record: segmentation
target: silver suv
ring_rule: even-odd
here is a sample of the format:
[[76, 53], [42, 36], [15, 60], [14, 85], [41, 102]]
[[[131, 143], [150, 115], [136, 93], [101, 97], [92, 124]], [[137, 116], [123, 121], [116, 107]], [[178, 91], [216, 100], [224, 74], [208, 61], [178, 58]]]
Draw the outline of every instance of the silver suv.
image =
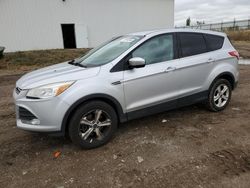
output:
[[17, 127], [29, 131], [63, 135], [68, 134], [73, 142], [83, 148], [95, 148], [108, 142], [116, 130], [119, 123], [180, 107], [204, 101], [209, 110], [216, 112], [223, 110], [229, 103], [232, 90], [236, 87], [239, 75], [238, 68], [239, 54], [234, 48], [225, 34], [216, 32], [179, 29], [163, 30], [135, 33], [117, 37], [94, 49], [84, 56], [77, 59], [48, 67], [26, 74], [16, 83], [14, 94], [17, 116]]

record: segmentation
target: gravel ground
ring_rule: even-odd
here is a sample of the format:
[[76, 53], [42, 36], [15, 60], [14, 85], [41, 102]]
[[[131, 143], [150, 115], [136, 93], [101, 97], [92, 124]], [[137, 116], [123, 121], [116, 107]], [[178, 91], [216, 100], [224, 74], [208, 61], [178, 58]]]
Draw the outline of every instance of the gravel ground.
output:
[[[246, 187], [250, 187], [250, 78], [250, 66], [240, 65], [241, 78], [238, 88], [234, 91], [231, 104], [225, 111], [218, 113], [213, 113], [198, 105], [184, 108], [129, 122], [121, 125], [114, 139], [108, 144], [103, 147], [92, 150], [81, 150], [73, 145], [68, 139], [49, 137], [45, 135], [27, 133], [17, 129], [15, 123], [14, 105], [12, 99], [12, 91], [15, 82], [21, 75], [15, 71], [0, 72], [0, 187], [193, 187]], [[54, 156], [55, 152], [60, 155], [56, 158]]]

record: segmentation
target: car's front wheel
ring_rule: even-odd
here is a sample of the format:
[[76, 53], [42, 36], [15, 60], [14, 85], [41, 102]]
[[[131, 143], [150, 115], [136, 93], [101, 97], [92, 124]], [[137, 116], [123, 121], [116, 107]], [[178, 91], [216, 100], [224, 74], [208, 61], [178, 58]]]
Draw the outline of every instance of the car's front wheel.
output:
[[73, 115], [70, 121], [69, 126], [69, 135], [73, 143], [85, 149], [90, 149], [98, 147], [103, 145], [107, 143], [111, 139], [117, 128], [118, 121], [116, 113], [114, 109], [108, 104], [104, 102], [100, 101], [92, 101], [87, 103], [86, 103], [77, 109]]
[[232, 87], [229, 81], [225, 79], [220, 79], [216, 81], [215, 81], [212, 86], [209, 92], [209, 96], [207, 102], [207, 106], [210, 111], [216, 112], [221, 111], [225, 109], [229, 103], [231, 99], [232, 89]]

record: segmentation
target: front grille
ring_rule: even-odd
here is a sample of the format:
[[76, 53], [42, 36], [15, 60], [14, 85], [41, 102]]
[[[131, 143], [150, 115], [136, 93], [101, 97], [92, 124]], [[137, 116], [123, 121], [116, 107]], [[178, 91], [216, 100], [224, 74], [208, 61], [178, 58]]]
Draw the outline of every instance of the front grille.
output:
[[26, 109], [22, 107], [19, 107], [19, 118], [22, 120], [30, 121], [34, 119], [37, 119], [37, 117], [31, 113], [31, 112]]
[[16, 90], [15, 88], [17, 94], [18, 94], [23, 90], [21, 88], [17, 87], [16, 86]]

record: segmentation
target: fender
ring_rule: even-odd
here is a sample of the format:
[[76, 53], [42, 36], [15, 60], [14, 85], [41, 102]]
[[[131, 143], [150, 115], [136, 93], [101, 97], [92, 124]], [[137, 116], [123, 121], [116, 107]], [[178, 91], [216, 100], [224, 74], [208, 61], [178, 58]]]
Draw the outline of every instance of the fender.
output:
[[213, 80], [210, 84], [209, 90], [210, 90], [214, 82], [218, 79], [222, 77], [229, 77], [230, 79], [231, 80], [227, 80], [232, 84], [232, 89], [235, 89], [237, 85], [237, 83], [236, 83], [234, 75], [230, 72], [225, 72], [221, 73], [213, 79]]
[[61, 132], [62, 132], [64, 136], [65, 134], [68, 122], [69, 119], [73, 111], [80, 105], [87, 101], [92, 100], [102, 100], [106, 102], [112, 106], [113, 106], [118, 116], [120, 122], [122, 123], [127, 121], [128, 120], [127, 116], [128, 115], [124, 113], [122, 108], [120, 104], [115, 98], [111, 96], [106, 94], [101, 94], [101, 93], [99, 94], [94, 94], [88, 95], [78, 100], [72, 105], [70, 107], [65, 114], [62, 123], [61, 128]]
[[[237, 81], [238, 81], [237, 74], [237, 69], [236, 65], [231, 65], [227, 63], [221, 62], [220, 64], [216, 64], [214, 68], [211, 71], [211, 72], [207, 78], [206, 82], [203, 84], [206, 86], [205, 90], [209, 90], [211, 86], [215, 80], [221, 77], [227, 77], [232, 85], [233, 90], [234, 89]], [[229, 65], [231, 66], [228, 66]]]

